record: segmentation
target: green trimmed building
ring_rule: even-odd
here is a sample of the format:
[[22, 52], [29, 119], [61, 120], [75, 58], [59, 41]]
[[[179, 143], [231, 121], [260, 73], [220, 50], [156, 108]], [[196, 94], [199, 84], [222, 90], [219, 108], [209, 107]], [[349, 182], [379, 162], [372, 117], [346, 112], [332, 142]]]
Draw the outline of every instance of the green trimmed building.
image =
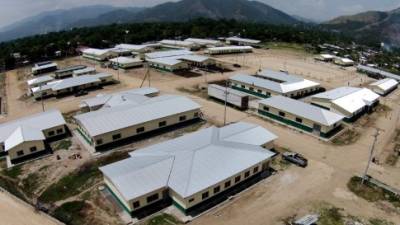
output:
[[293, 99], [281, 96], [275, 96], [261, 101], [259, 102], [258, 115], [269, 118], [303, 131], [317, 135], [323, 138], [329, 138], [341, 130], [342, 125], [343, 116], [315, 106]]

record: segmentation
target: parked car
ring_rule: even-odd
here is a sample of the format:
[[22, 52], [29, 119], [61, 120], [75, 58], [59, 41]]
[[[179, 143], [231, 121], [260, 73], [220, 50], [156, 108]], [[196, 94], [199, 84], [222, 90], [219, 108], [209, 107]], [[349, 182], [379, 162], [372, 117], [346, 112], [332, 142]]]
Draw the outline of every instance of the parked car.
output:
[[291, 152], [286, 152], [282, 154], [283, 159], [294, 164], [304, 168], [307, 167], [308, 163], [308, 160], [301, 155], [297, 153]]

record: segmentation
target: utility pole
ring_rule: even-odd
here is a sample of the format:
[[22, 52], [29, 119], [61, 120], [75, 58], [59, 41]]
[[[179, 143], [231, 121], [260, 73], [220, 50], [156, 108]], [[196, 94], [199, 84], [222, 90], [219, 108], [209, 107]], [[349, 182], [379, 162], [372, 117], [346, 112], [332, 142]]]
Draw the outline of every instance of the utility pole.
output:
[[45, 108], [43, 98], [43, 93], [42, 88], [43, 84], [40, 84], [40, 88], [41, 98], [42, 112], [45, 112]]
[[228, 92], [228, 90], [229, 82], [230, 81], [226, 80], [225, 95], [224, 111], [224, 126], [226, 125], [227, 109]]
[[363, 175], [361, 185], [364, 185], [365, 179], [366, 181], [367, 176], [371, 161], [372, 161], [375, 145], [377, 141], [377, 139], [379, 135], [379, 129], [377, 128], [375, 128], [376, 130], [375, 134], [373, 135], [374, 139], [373, 143], [370, 149], [370, 153], [367, 165]]

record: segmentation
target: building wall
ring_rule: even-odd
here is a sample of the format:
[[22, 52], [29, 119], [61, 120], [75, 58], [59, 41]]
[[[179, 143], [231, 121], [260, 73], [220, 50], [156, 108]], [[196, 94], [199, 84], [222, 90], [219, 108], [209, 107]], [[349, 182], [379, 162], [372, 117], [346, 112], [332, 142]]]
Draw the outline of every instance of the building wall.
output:
[[339, 114], [344, 115], [344, 116], [349, 118], [353, 116], [353, 114], [348, 112], [340, 107], [339, 107], [331, 102], [331, 101], [327, 99], [313, 98], [312, 97], [312, 102], [313, 104], [318, 105], [326, 109]]
[[[224, 191], [229, 189], [244, 181], [265, 170], [269, 167], [269, 159], [259, 163], [228, 178], [219, 183], [214, 185], [195, 194], [186, 198], [183, 198], [174, 192], [170, 191], [171, 198], [173, 199], [175, 205], [184, 210], [186, 210], [199, 204]], [[218, 186], [220, 187], [220, 191], [214, 194], [214, 188]], [[203, 199], [202, 196], [205, 191], [209, 193], [207, 198]], [[229, 181], [232, 183], [229, 187], [225, 188], [225, 183]], [[240, 176], [240, 181], [235, 184], [235, 178]], [[245, 172], [250, 171], [249, 177], [245, 178]], [[258, 172], [254, 173], [254, 168], [258, 166]]]
[[[259, 106], [259, 111], [264, 117], [266, 112], [267, 113], [275, 115], [275, 116], [283, 118], [283, 119], [292, 121], [292, 123], [288, 124], [297, 128], [304, 130], [308, 132], [313, 132], [315, 123], [316, 124], [320, 126], [321, 126], [321, 133], [328, 133], [332, 130], [340, 125], [342, 123], [338, 122], [337, 124], [331, 126], [327, 126], [319, 123], [291, 113], [285, 112], [287, 111], [282, 110], [266, 105], [260, 103]], [[284, 112], [285, 116], [284, 117], [279, 115], [279, 112]], [[296, 121], [296, 118], [300, 118], [302, 121], [300, 122]], [[264, 106], [268, 107], [269, 111], [263, 108], [265, 107]]]
[[[137, 136], [135, 135], [141, 134], [159, 129], [159, 122], [166, 121], [167, 125], [163, 127], [179, 124], [178, 123], [187, 121], [192, 119], [199, 118], [195, 117], [195, 113], [200, 113], [200, 109], [196, 109], [198, 110], [194, 110], [177, 114], [172, 116], [151, 121], [141, 124], [118, 130], [104, 134], [96, 136], [97, 137], [91, 137], [88, 132], [86, 132], [84, 127], [78, 122], [78, 126], [80, 127], [80, 131], [86, 138], [89, 143], [94, 146], [97, 147], [127, 138]], [[117, 139], [118, 140], [113, 140], [113, 136], [121, 133], [121, 138]], [[144, 127], [146, 131], [138, 133], [136, 129]], [[179, 117], [186, 116], [186, 121], [179, 121]], [[101, 141], [101, 144], [98, 142]]]
[[67, 131], [65, 125], [62, 125], [58, 126], [51, 128], [43, 130], [44, 136], [45, 134], [46, 139], [49, 138], [61, 135], [65, 135]]
[[186, 69], [188, 68], [188, 64], [186, 62], [182, 62], [175, 65], [168, 65], [160, 63], [153, 62], [149, 62], [149, 65], [152, 67], [163, 70], [171, 72], [178, 70]]
[[232, 87], [233, 88], [259, 97], [266, 98], [273, 96], [281, 95], [284, 96], [293, 98], [296, 97], [301, 96], [315, 91], [320, 87], [314, 87], [296, 90], [296, 91], [285, 93], [286, 94], [276, 92], [265, 88], [256, 86], [257, 85], [252, 85], [237, 81], [230, 80]]
[[[43, 141], [32, 141], [28, 142], [25, 142], [18, 145], [8, 151], [8, 156], [9, 156], [11, 160], [17, 159], [25, 156], [45, 150], [45, 146]], [[21, 151], [25, 154], [21, 155], [18, 155], [18, 152]], [[31, 148], [36, 148], [36, 151], [33, 152], [32, 153]]]

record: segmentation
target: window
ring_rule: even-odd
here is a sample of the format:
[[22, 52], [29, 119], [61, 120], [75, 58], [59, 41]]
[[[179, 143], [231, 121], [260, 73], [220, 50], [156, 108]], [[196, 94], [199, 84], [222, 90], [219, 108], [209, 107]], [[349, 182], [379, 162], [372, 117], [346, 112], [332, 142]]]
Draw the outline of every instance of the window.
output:
[[112, 136], [113, 140], [116, 140], [121, 138], [121, 134], [116, 134]]
[[157, 193], [152, 195], [148, 197], [147, 198], [147, 202], [150, 203], [155, 201], [159, 198], [159, 194]]
[[283, 112], [279, 112], [279, 114], [281, 117], [285, 117], [285, 113]]
[[262, 93], [262, 90], [258, 89], [257, 91], [258, 93]]
[[167, 122], [166, 121], [162, 121], [160, 122], [159, 123], [159, 127], [163, 127], [166, 126]]
[[202, 199], [205, 199], [209, 197], [209, 192], [207, 191], [208, 192], [204, 192], [202, 195]]
[[195, 111], [194, 116], [196, 119], [199, 115], [199, 113], [197, 112], [196, 113]]
[[194, 200], [194, 198], [190, 198], [192, 199], [189, 199], [189, 203], [193, 202]]
[[249, 88], [250, 91], [254, 91], [254, 88], [252, 87]]
[[263, 108], [264, 111], [269, 111], [269, 107], [265, 106]]
[[250, 175], [250, 171], [245, 172], [245, 176], [244, 174], [245, 178], [248, 178]]
[[143, 127], [139, 127], [141, 128], [137, 128], [136, 131], [137, 133], [141, 133], [145, 131], [145, 128]]
[[17, 156], [21, 156], [24, 155], [24, 151], [22, 150], [18, 151], [17, 152]]
[[269, 92], [265, 93], [268, 95], [266, 96], [271, 96], [271, 93]]
[[259, 169], [258, 165], [257, 168], [256, 166], [253, 170], [253, 173], [257, 173]]
[[241, 88], [245, 88], [245, 85], [241, 85]]
[[63, 133], [63, 129], [57, 129], [56, 133], [59, 134]]
[[225, 186], [224, 184], [225, 188], [226, 188], [230, 187], [231, 183], [231, 181], [229, 181], [225, 182]]
[[32, 152], [36, 152], [37, 151], [37, 147], [35, 146], [34, 146], [30, 148], [31, 153]]
[[185, 121], [186, 120], [186, 116], [180, 116], [179, 119], [179, 121]]
[[218, 186], [214, 188], [214, 194], [221, 192], [220, 191], [220, 186]]
[[240, 175], [236, 177], [235, 178], [235, 183], [236, 183], [240, 182], [241, 176]]
[[97, 141], [96, 139], [96, 144], [99, 145], [103, 144], [103, 140], [102, 139], [98, 139]]
[[49, 131], [48, 134], [50, 136], [54, 136], [55, 134], [55, 132], [53, 131]]
[[296, 116], [296, 122], [301, 123], [302, 123], [302, 119], [301, 118], [297, 118]]
[[139, 201], [135, 201], [133, 204], [133, 208], [139, 208], [140, 206], [140, 202]]

